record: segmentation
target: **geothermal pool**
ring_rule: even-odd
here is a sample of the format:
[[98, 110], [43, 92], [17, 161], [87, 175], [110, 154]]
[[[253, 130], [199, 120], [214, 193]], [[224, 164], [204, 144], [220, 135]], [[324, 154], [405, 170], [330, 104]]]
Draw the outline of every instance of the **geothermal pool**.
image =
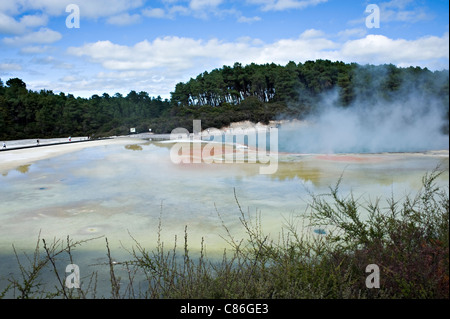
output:
[[[259, 175], [260, 164], [241, 163], [219, 164], [173, 164], [170, 159], [170, 143], [149, 142], [137, 139], [86, 148], [35, 161], [0, 172], [0, 280], [14, 272], [16, 262], [13, 257], [12, 244], [19, 251], [33, 251], [39, 235], [49, 242], [55, 238], [64, 240], [69, 235], [74, 241], [103, 236], [107, 237], [112, 253], [117, 259], [130, 257], [126, 250], [135, 245], [131, 235], [149, 250], [156, 246], [159, 220], [162, 225], [162, 239], [171, 248], [176, 234], [181, 247], [187, 225], [190, 248], [196, 250], [204, 237], [207, 253], [221, 252], [228, 246], [222, 236], [226, 236], [218, 213], [234, 236], [245, 237], [239, 220], [240, 212], [234, 196], [234, 191], [243, 210], [253, 216], [260, 212], [263, 231], [276, 239], [287, 219], [306, 213], [310, 193], [325, 193], [343, 175], [340, 191], [344, 195], [351, 192], [367, 200], [374, 200], [378, 197], [388, 198], [393, 194], [397, 199], [414, 193], [420, 188], [422, 176], [439, 165], [445, 171], [438, 182], [448, 186], [449, 151], [431, 151], [419, 153], [337, 154], [336, 155], [279, 153], [277, 173], [269, 175]], [[98, 238], [76, 249], [80, 254], [96, 260], [106, 258], [105, 241]], [[313, 231], [309, 227], [303, 231]]]

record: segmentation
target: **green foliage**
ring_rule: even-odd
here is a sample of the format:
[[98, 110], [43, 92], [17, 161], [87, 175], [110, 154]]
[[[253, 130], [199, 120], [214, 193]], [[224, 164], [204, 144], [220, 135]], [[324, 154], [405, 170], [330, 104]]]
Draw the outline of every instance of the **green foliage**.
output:
[[[21, 274], [20, 278], [12, 277], [0, 297], [35, 298], [133, 298], [218, 299], [257, 299], [262, 298], [307, 299], [414, 298], [449, 299], [449, 191], [438, 186], [436, 180], [441, 172], [434, 171], [424, 176], [422, 189], [413, 197], [408, 196], [401, 201], [387, 200], [388, 206], [383, 209], [379, 202], [362, 204], [351, 196], [341, 197], [339, 193], [339, 182], [325, 195], [311, 195], [311, 213], [312, 223], [305, 226], [303, 218], [301, 226], [296, 216], [287, 221], [280, 235], [275, 239], [263, 232], [260, 214], [252, 215], [243, 212], [236, 193], [234, 195], [240, 215], [239, 219], [246, 235], [243, 239], [233, 235], [217, 212], [226, 234], [223, 238], [230, 247], [224, 251], [222, 258], [207, 258], [206, 243], [202, 240], [198, 252], [193, 252], [188, 239], [188, 229], [186, 225], [182, 245], [178, 247], [178, 240], [175, 236], [173, 248], [168, 248], [161, 239], [162, 227], [160, 218], [156, 248], [148, 249], [134, 239], [135, 245], [129, 250], [130, 260], [114, 261], [106, 238], [107, 262], [100, 265], [107, 268], [111, 287], [110, 294], [105, 296], [97, 296], [97, 272], [82, 277], [81, 287], [76, 290], [66, 289], [58, 272], [57, 262], [65, 255], [73, 263], [73, 250], [82, 243], [69, 240], [65, 243], [58, 241], [48, 244], [43, 240], [43, 251], [39, 248], [40, 240], [32, 257], [27, 256], [28, 266], [23, 263], [15, 251]], [[377, 264], [380, 269], [380, 289], [368, 289], [364, 283], [368, 275], [365, 271], [368, 264]], [[305, 231], [316, 224], [334, 229], [323, 236]], [[49, 270], [53, 271], [56, 283], [54, 287], [42, 280], [42, 273]], [[361, 218], [364, 210], [369, 217]]]
[[[420, 101], [437, 100], [442, 106], [442, 116], [449, 118], [449, 71], [431, 71], [417, 67], [399, 68], [391, 64], [378, 66], [318, 60], [297, 64], [291, 61], [285, 67], [274, 63], [259, 65], [253, 63], [244, 66], [240, 63], [203, 73], [185, 83], [180, 82], [175, 87], [170, 100], [149, 96], [147, 92], [130, 91], [125, 97], [118, 93], [112, 96], [106, 93], [88, 98], [76, 98], [70, 94], [55, 94], [47, 89], [35, 92], [26, 89], [26, 85], [21, 79], [13, 78], [6, 81], [6, 87], [0, 79], [0, 139], [39, 138], [84, 135], [100, 136], [126, 134], [131, 127], [138, 128], [138, 132], [147, 132], [150, 127], [154, 133], [169, 133], [176, 127], [187, 127], [193, 119], [202, 119], [202, 126], [220, 128], [233, 122], [247, 120], [266, 123], [281, 117], [300, 119], [315, 111], [320, 104], [323, 93], [338, 91], [338, 105], [350, 108], [354, 103], [379, 104], [385, 101], [402, 100], [412, 92], [420, 96]], [[444, 134], [448, 134], [448, 120], [441, 129]]]
[[6, 82], [10, 87], [1, 87], [0, 94], [0, 139], [46, 138], [66, 136], [105, 135], [127, 134], [130, 127], [138, 127], [141, 131], [148, 131], [151, 126], [164, 112], [170, 108], [170, 102], [159, 97], [151, 99], [146, 92], [137, 93], [133, 91], [126, 97], [119, 95], [111, 97], [106, 93], [101, 96], [95, 95], [88, 99], [82, 98], [76, 98], [72, 95], [61, 93], [57, 95], [51, 91], [43, 90], [39, 92], [27, 91], [23, 82], [17, 78]]
[[[379, 200], [367, 204], [363, 207], [352, 195], [344, 198], [338, 194], [340, 180], [335, 187], [330, 189], [331, 201], [323, 196], [313, 195], [311, 204], [312, 216], [315, 225], [324, 225], [333, 228], [327, 238], [333, 245], [333, 256], [343, 261], [344, 266], [360, 270], [370, 264], [377, 264], [382, 274], [380, 284], [384, 289], [377, 292], [379, 298], [383, 291], [393, 298], [449, 298], [449, 199], [448, 190], [437, 186], [436, 180], [442, 172], [436, 170], [423, 177], [421, 190], [413, 197], [407, 196], [402, 202], [389, 199], [386, 208], [382, 208]], [[362, 209], [366, 211], [367, 218], [361, 218]]]

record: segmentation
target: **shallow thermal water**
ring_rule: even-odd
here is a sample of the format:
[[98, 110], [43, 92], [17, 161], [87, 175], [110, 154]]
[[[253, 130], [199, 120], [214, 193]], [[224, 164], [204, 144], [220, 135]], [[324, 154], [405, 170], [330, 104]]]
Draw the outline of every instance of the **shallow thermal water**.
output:
[[[422, 176], [439, 165], [446, 171], [438, 181], [444, 185], [448, 185], [448, 152], [441, 154], [377, 154], [319, 155], [280, 154], [277, 173], [270, 175], [259, 175], [260, 164], [173, 164], [169, 158], [170, 144], [153, 143], [137, 140], [135, 145], [110, 145], [93, 147], [19, 167], [0, 176], [0, 262], [2, 266], [0, 278], [14, 272], [12, 245], [19, 251], [29, 251], [33, 249], [39, 236], [50, 241], [54, 238], [64, 240], [69, 235], [74, 241], [103, 236], [107, 237], [113, 256], [119, 259], [123, 256], [129, 256], [126, 250], [134, 245], [132, 237], [149, 249], [154, 248], [157, 241], [159, 220], [162, 224], [162, 239], [171, 248], [176, 234], [180, 248], [184, 239], [184, 230], [187, 225], [190, 246], [194, 249], [199, 248], [203, 237], [208, 252], [218, 252], [229, 246], [221, 236], [226, 236], [219, 214], [233, 235], [239, 238], [245, 236], [239, 220], [240, 212], [235, 199], [235, 193], [243, 210], [253, 215], [258, 211], [261, 215], [263, 231], [277, 237], [288, 218], [307, 212], [307, 202], [311, 199], [308, 192], [323, 193], [343, 175], [340, 191], [345, 195], [351, 192], [373, 200], [377, 197], [390, 197], [393, 192], [398, 199], [419, 190]], [[96, 239], [76, 249], [90, 258], [104, 260], [106, 253], [104, 239]]]

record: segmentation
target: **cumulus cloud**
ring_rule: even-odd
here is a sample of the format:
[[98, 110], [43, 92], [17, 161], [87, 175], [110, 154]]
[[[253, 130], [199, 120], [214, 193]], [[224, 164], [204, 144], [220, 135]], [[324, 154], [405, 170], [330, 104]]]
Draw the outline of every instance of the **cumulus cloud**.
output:
[[52, 87], [55, 92], [70, 92], [71, 94], [89, 97], [95, 94], [101, 95], [105, 92], [109, 92], [109, 94], [120, 93], [124, 95], [128, 94], [131, 90], [140, 91], [144, 91], [153, 96], [161, 95], [162, 98], [170, 98], [169, 92], [165, 93], [160, 92], [166, 92], [168, 88], [174, 87], [176, 83], [173, 79], [168, 79], [162, 76], [155, 75], [152, 71], [114, 71], [110, 72], [100, 72], [96, 75], [93, 75], [88, 77], [80, 73], [71, 73], [58, 78], [58, 81], [41, 80], [27, 83], [30, 88], [34, 90], [44, 87]]
[[83, 86], [96, 85], [106, 88], [117, 84], [116, 88], [123, 88], [128, 82], [134, 90], [141, 89], [150, 93], [155, 92], [169, 92], [179, 81], [186, 81], [202, 72], [238, 62], [243, 64], [256, 63], [276, 63], [284, 65], [290, 61], [303, 62], [308, 60], [329, 59], [333, 61], [354, 62], [361, 64], [379, 64], [392, 63], [401, 66], [417, 66], [440, 69], [448, 67], [448, 32], [441, 37], [430, 36], [415, 40], [393, 39], [378, 35], [368, 35], [363, 38], [341, 42], [329, 39], [321, 30], [309, 29], [295, 38], [283, 39], [270, 43], [248, 37], [241, 37], [234, 41], [222, 41], [214, 38], [208, 40], [171, 36], [157, 38], [152, 41], [145, 40], [132, 45], [122, 45], [108, 41], [99, 41], [68, 49], [67, 53], [99, 65], [104, 69], [93, 78], [88, 80]]
[[219, 6], [223, 1], [224, 0], [191, 0], [189, 5], [191, 9], [196, 10], [202, 10], [211, 8], [215, 8]]
[[142, 14], [147, 17], [154, 18], [164, 18], [167, 16], [165, 10], [161, 8], [147, 8], [142, 11]]
[[[9, 0], [0, 2], [0, 34], [17, 36], [12, 38], [4, 38], [3, 43], [18, 45], [33, 43], [52, 43], [60, 39], [60, 34], [45, 27], [48, 23], [49, 17], [67, 15], [65, 10], [68, 4], [74, 4], [74, 0]], [[80, 9], [81, 19], [89, 19], [106, 18], [106, 22], [110, 24], [121, 25], [127, 25], [139, 22], [141, 18], [139, 14], [131, 14], [128, 12], [140, 7], [144, 4], [144, 0], [77, 0], [75, 3]], [[39, 12], [35, 14], [26, 14], [30, 12]], [[36, 28], [42, 28], [37, 31]]]
[[401, 66], [408, 65], [423, 65], [425, 61], [444, 59], [449, 59], [449, 34], [447, 31], [442, 37], [432, 36], [423, 37], [415, 40], [395, 39], [391, 39], [382, 35], [368, 35], [363, 38], [355, 40], [347, 41], [340, 50], [341, 54], [349, 60], [360, 61], [364, 63], [371, 63], [375, 64], [384, 63], [390, 63], [397, 64]]
[[22, 70], [22, 66], [16, 63], [0, 63], [0, 70], [1, 72], [18, 71]]
[[337, 50], [339, 45], [333, 41], [321, 35], [320, 31], [314, 30], [307, 30], [297, 38], [291, 39], [282, 39], [271, 44], [265, 45], [259, 53], [255, 60], [259, 63], [266, 63], [272, 60], [277, 63], [284, 64], [290, 61], [303, 62], [307, 60], [326, 59], [330, 59], [334, 60], [338, 58]]
[[35, 56], [29, 61], [33, 64], [42, 66], [43, 65], [47, 65], [50, 67], [54, 69], [72, 69], [73, 65], [69, 63], [60, 60], [52, 56]]
[[[99, 41], [68, 49], [69, 54], [81, 57], [86, 57], [92, 62], [101, 64], [107, 70], [140, 70], [159, 69], [163, 68], [175, 72], [181, 72], [192, 69], [200, 62], [202, 68], [220, 67], [225, 64], [229, 65], [237, 61], [244, 63], [274, 63], [284, 64], [290, 61], [303, 62], [307, 60], [324, 59], [337, 60], [348, 62], [379, 64], [390, 63], [424, 66], [431, 61], [441, 61], [449, 58], [448, 40], [448, 32], [441, 37], [431, 36], [415, 40], [391, 39], [381, 35], [368, 35], [361, 39], [351, 40], [341, 43], [328, 39], [321, 31], [312, 29], [304, 31], [298, 38], [288, 39], [282, 39], [272, 43], [265, 43], [247, 38], [231, 42], [227, 42], [216, 39], [206, 40], [172, 36], [156, 38], [152, 41], [145, 40], [130, 46], [116, 44], [110, 41]], [[448, 68], [448, 60], [444, 66]]]
[[127, 13], [123, 13], [125, 14], [116, 15], [111, 17], [107, 19], [107, 23], [121, 26], [135, 24], [140, 22], [141, 21], [141, 17], [139, 14], [135, 14], [131, 15]]
[[242, 16], [238, 18], [237, 22], [242, 23], [246, 23], [250, 24], [256, 22], [261, 21], [261, 18], [259, 16], [249, 17]]
[[329, 0], [247, 0], [248, 3], [260, 5], [263, 11], [282, 11], [292, 9], [303, 9], [310, 6], [314, 6], [328, 1]]
[[0, 34], [19, 35], [25, 33], [29, 28], [38, 27], [46, 25], [48, 21], [48, 17], [45, 15], [25, 15], [21, 17], [19, 21], [12, 17], [7, 15], [4, 13], [0, 12]]
[[349, 29], [346, 29], [338, 32], [337, 36], [346, 39], [354, 37], [362, 37], [366, 35], [367, 33], [367, 28], [353, 28]]
[[52, 30], [48, 28], [42, 28], [36, 32], [32, 32], [19, 36], [3, 38], [3, 42], [8, 45], [12, 45], [16, 46], [32, 44], [50, 44], [60, 40], [62, 36], [59, 32]]
[[414, 23], [423, 20], [432, 19], [432, 16], [428, 13], [427, 13], [425, 8], [419, 7], [415, 5], [414, 1], [410, 0], [390, 0], [392, 1], [380, 3], [380, 15], [382, 18], [383, 22], [397, 21], [406, 22], [410, 22]]
[[[224, 8], [220, 5], [227, 3], [223, 0], [190, 0], [180, 1], [176, 0], [172, 1], [163, 0], [164, 8], [159, 8], [149, 7], [142, 10], [143, 16], [151, 18], [159, 18], [174, 19], [178, 16], [190, 16], [192, 17], [206, 20], [212, 17], [235, 16], [239, 18], [243, 16], [241, 12], [232, 8]], [[238, 22], [244, 22], [243, 20]]]
[[38, 54], [43, 53], [49, 50], [50, 48], [48, 45], [42, 46], [29, 45], [31, 46], [26, 46], [20, 49], [20, 53], [25, 54]]
[[8, 14], [17, 14], [32, 10], [38, 10], [44, 12], [49, 15], [54, 16], [65, 15], [65, 8], [70, 4], [74, 3], [80, 7], [80, 11], [85, 18], [94, 18], [114, 16], [115, 15], [126, 12], [129, 10], [139, 8], [144, 4], [144, 0], [78, 0], [74, 2], [73, 0], [9, 0], [4, 2], [9, 2], [9, 5], [0, 5], [0, 11]]
[[208, 41], [172, 36], [158, 38], [151, 42], [146, 40], [137, 43], [133, 46], [128, 46], [115, 44], [110, 41], [100, 41], [93, 43], [86, 44], [81, 47], [72, 47], [68, 49], [68, 53], [77, 56], [87, 56], [92, 62], [99, 63], [105, 68], [111, 70], [140, 70], [165, 68], [173, 72], [181, 72], [191, 68], [199, 64], [195, 62], [202, 62], [202, 67], [205, 67], [205, 62], [210, 59], [216, 62], [227, 60], [227, 57], [236, 56], [236, 53], [242, 57], [252, 49], [247, 44], [241, 43], [230, 43], [222, 42], [216, 39], [212, 39]]

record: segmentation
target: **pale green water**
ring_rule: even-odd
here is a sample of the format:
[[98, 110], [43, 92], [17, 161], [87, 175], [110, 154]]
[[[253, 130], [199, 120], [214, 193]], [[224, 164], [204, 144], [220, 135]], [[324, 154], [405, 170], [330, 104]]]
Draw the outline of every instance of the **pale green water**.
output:
[[[156, 244], [158, 223], [161, 215], [164, 240], [171, 248], [175, 234], [181, 246], [184, 236], [184, 227], [188, 227], [189, 239], [192, 249], [199, 248], [203, 236], [208, 252], [222, 251], [227, 245], [222, 236], [226, 235], [216, 211], [219, 212], [232, 233], [238, 237], [244, 234], [239, 222], [240, 213], [234, 197], [234, 188], [244, 212], [261, 212], [263, 230], [277, 237], [286, 218], [304, 213], [309, 199], [308, 191], [323, 193], [343, 175], [341, 190], [343, 194], [353, 192], [366, 198], [390, 197], [393, 192], [398, 199], [416, 191], [420, 185], [421, 177], [439, 164], [446, 170], [438, 182], [448, 186], [448, 156], [437, 156], [418, 154], [390, 154], [360, 155], [358, 162], [346, 157], [317, 157], [313, 155], [281, 155], [278, 171], [273, 175], [259, 175], [259, 164], [192, 164], [176, 165], [170, 162], [169, 146], [137, 141], [135, 146], [111, 145], [91, 148], [38, 162], [12, 170], [0, 177], [0, 265], [0, 276], [5, 276], [14, 269], [11, 245], [15, 245], [16, 249], [27, 251], [34, 248], [39, 234], [48, 241], [69, 236], [76, 241], [104, 235], [108, 238], [113, 255], [119, 258], [127, 254], [123, 247], [130, 248], [134, 244], [129, 233], [144, 246], [152, 250]], [[77, 250], [81, 259], [85, 255], [94, 260], [105, 260], [105, 239], [93, 241]]]

